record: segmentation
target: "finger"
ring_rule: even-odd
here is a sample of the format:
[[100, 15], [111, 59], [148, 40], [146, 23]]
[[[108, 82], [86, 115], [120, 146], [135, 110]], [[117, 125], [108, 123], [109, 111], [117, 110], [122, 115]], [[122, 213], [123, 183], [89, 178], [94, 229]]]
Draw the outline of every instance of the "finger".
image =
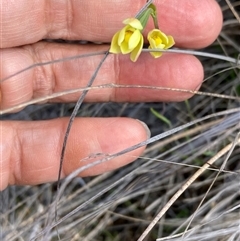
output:
[[[146, 0], [137, 1], [133, 0], [110, 1], [106, 0], [98, 1], [91, 0], [87, 1], [82, 1], [66, 0], [60, 2], [56, 0], [52, 1], [40, 1], [34, 0], [30, 1], [6, 0], [1, 0], [2, 31], [1, 36], [1, 48], [23, 45], [33, 43], [45, 38], [94, 41], [109, 42], [115, 32], [122, 28], [122, 21], [127, 18], [132, 17], [137, 13], [146, 2]], [[214, 41], [220, 31], [222, 24], [222, 14], [220, 9], [215, 0], [180, 0], [159, 0], [154, 2], [158, 10], [160, 29], [168, 34], [173, 35], [176, 41], [177, 45], [190, 48], [200, 48], [205, 46]]]
[[[200, 85], [203, 78], [203, 71], [202, 66], [196, 58], [190, 55], [174, 54], [164, 54], [161, 58], [157, 59], [152, 58], [149, 53], [142, 53], [136, 64], [131, 62], [128, 55], [109, 55], [100, 70], [94, 82], [95, 86], [111, 83], [120, 84], [155, 86], [192, 90], [196, 90]], [[86, 86], [88, 82], [101, 60], [103, 56], [93, 56], [86, 58], [79, 58], [72, 61], [68, 61], [36, 67], [15, 76], [1, 83], [1, 108], [4, 109], [38, 97], [50, 95], [54, 93]], [[40, 63], [77, 55], [96, 52], [108, 49], [108, 46], [100, 45], [78, 45], [46, 43], [42, 43], [44, 42], [19, 48], [1, 50], [3, 62], [1, 79], [5, 78], [22, 69], [36, 63]], [[191, 93], [171, 91], [169, 90], [156, 90], [140, 88], [108, 89], [101, 89], [90, 91], [85, 100], [90, 102], [113, 101], [127, 101], [131, 102], [142, 101], [180, 101], [191, 97]], [[54, 101], [76, 101], [79, 97], [81, 93], [74, 94], [60, 97]]]
[[[1, 191], [8, 185], [18, 184], [21, 185], [31, 185], [53, 181], [57, 180], [61, 150], [66, 128], [68, 122], [68, 118], [62, 118], [49, 121], [27, 122], [1, 122], [2, 133], [0, 146], [2, 147], [1, 153], [0, 186]], [[136, 120], [125, 118], [110, 118], [106, 119], [100, 118], [93, 119], [88, 118], [82, 119], [77, 118], [72, 127], [67, 145], [66, 152], [64, 160], [62, 178], [78, 168], [91, 162], [91, 158], [88, 160], [81, 160], [87, 157], [99, 153], [106, 154], [112, 154], [120, 151], [128, 147], [147, 139], [149, 134], [144, 125], [140, 122]], [[143, 147], [115, 158], [109, 161], [85, 170], [79, 175], [84, 176], [95, 175], [115, 169], [133, 161], [144, 151]]]

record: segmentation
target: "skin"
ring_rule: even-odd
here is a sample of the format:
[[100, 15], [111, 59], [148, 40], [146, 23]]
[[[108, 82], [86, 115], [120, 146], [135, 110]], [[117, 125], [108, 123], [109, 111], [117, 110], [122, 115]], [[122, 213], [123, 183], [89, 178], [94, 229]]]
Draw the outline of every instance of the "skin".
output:
[[[43, 0], [22, 1], [16, 0], [0, 0], [1, 9], [0, 64], [0, 80], [34, 63], [49, 61], [66, 57], [105, 50], [109, 49], [109, 44], [95, 45], [81, 45], [48, 43], [40, 41], [45, 38], [53, 39], [84, 40], [110, 43], [113, 34], [123, 27], [122, 20], [134, 16], [146, 1], [124, 0], [113, 1], [103, 0], [99, 1]], [[1, 152], [0, 165], [0, 191], [12, 184], [23, 185], [27, 184], [32, 185], [56, 180], [58, 171], [61, 148], [68, 120], [66, 117], [45, 121], [4, 121], [0, 123], [1, 132], [0, 143]], [[128, 55], [109, 55], [95, 79], [94, 85], [109, 83], [149, 85], [179, 88], [194, 90], [200, 87], [203, 77], [202, 65], [194, 56], [177, 54], [164, 54], [160, 59], [153, 59], [149, 53], [142, 53], [136, 63], [131, 62]], [[74, 123], [70, 135], [63, 168], [62, 178], [88, 162], [80, 160], [94, 153], [114, 153], [148, 138], [148, 132], [145, 126], [138, 121], [128, 118], [77, 118]], [[38, 67], [25, 72], [0, 83], [0, 106], [1, 110], [14, 106], [20, 103], [61, 91], [85, 86], [102, 57], [102, 56], [86, 58]], [[220, 8], [214, 0], [159, 0], [154, 2], [158, 10], [160, 28], [165, 33], [174, 36], [177, 47], [198, 49], [207, 46], [215, 40], [221, 29], [222, 23], [222, 16]], [[89, 92], [85, 100], [89, 102], [122, 101], [135, 102], [146, 101], [181, 101], [191, 97], [191, 94], [165, 91], [158, 91], [143, 89], [103, 89]], [[144, 151], [144, 147], [83, 172], [83, 176], [98, 174], [118, 168], [133, 161]], [[55, 102], [71, 102], [78, 100], [79, 94], [74, 94], [55, 99]], [[154, 26], [150, 23], [145, 31], [144, 36]]]

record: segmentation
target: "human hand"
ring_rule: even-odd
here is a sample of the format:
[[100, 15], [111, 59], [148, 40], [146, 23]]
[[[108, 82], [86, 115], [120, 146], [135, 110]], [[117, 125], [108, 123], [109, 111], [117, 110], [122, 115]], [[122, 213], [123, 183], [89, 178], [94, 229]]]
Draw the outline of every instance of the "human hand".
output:
[[[0, 80], [32, 64], [92, 52], [107, 50], [110, 45], [82, 45], [50, 43], [39, 41], [45, 38], [51, 39], [84, 40], [109, 43], [115, 32], [122, 28], [122, 20], [134, 16], [146, 1], [123, 0], [119, 1], [69, 1], [35, 1], [1, 0], [1, 39]], [[1, 122], [1, 128], [0, 191], [11, 184], [32, 185], [56, 180], [58, 175], [60, 154], [68, 120], [66, 117], [52, 120], [28, 122], [20, 121], [7, 121]], [[153, 59], [149, 53], [142, 53], [136, 63], [132, 63], [128, 56], [118, 55], [109, 55], [95, 79], [94, 86], [108, 83], [149, 85], [194, 90], [199, 87], [203, 78], [203, 68], [195, 56], [179, 54], [164, 54], [160, 59]], [[62, 178], [84, 164], [79, 161], [92, 153], [113, 153], [145, 140], [148, 136], [146, 128], [138, 121], [127, 118], [76, 118], [69, 136], [63, 168]], [[44, 96], [61, 91], [85, 86], [103, 56], [96, 56], [77, 60], [37, 67], [2, 82], [0, 86], [0, 106], [2, 110], [38, 97]], [[202, 48], [212, 43], [220, 31], [222, 23], [222, 16], [220, 8], [214, 0], [167, 0], [153, 1], [158, 8], [159, 24], [162, 31], [173, 36], [177, 47], [190, 48]], [[119, 102], [162, 101], [182, 101], [192, 96], [188, 93], [181, 93], [166, 91], [157, 91], [146, 89], [100, 89], [89, 93], [84, 101], [93, 102], [115, 101]], [[134, 160], [134, 156], [139, 156], [145, 148], [139, 148], [128, 155], [124, 155], [82, 172], [83, 176], [94, 175], [118, 168]], [[79, 94], [73, 94], [56, 99], [53, 101], [72, 102], [78, 100]]]

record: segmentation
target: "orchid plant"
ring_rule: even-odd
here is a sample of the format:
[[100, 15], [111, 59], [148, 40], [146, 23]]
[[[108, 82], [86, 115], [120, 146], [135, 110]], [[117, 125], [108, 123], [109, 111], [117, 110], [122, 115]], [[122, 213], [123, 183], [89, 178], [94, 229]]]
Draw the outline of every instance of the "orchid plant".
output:
[[[142, 32], [146, 26], [147, 23], [150, 16], [153, 18], [155, 28], [149, 32], [147, 38], [150, 44], [149, 49], [168, 49], [172, 47], [175, 43], [174, 39], [173, 37], [162, 32], [158, 27], [157, 12], [156, 8], [154, 4], [150, 4], [147, 9], [144, 10], [138, 17], [134, 18], [129, 18], [123, 21], [124, 27], [114, 35], [111, 42], [111, 46], [109, 51], [110, 53], [119, 54], [119, 53], [126, 54], [130, 53], [130, 57], [131, 61], [136, 62], [142, 50], [144, 41], [143, 37]], [[162, 53], [154, 51], [149, 53], [155, 58], [161, 57]]]

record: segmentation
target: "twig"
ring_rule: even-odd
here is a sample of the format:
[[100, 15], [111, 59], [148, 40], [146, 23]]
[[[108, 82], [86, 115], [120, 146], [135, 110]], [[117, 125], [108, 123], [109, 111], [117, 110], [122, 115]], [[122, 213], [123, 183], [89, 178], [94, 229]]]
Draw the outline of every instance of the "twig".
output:
[[[226, 146], [220, 151], [212, 158], [206, 163], [202, 166], [202, 168], [197, 171], [178, 191], [168, 202], [161, 210], [142, 234], [137, 241], [143, 241], [144, 239], [149, 233], [156, 224], [160, 219], [167, 211], [173, 204], [182, 194], [203, 172], [210, 166], [212, 165], [220, 158], [229, 151], [230, 151], [233, 145], [233, 143], [231, 143]], [[236, 144], [240, 144], [240, 137], [236, 142]]]

